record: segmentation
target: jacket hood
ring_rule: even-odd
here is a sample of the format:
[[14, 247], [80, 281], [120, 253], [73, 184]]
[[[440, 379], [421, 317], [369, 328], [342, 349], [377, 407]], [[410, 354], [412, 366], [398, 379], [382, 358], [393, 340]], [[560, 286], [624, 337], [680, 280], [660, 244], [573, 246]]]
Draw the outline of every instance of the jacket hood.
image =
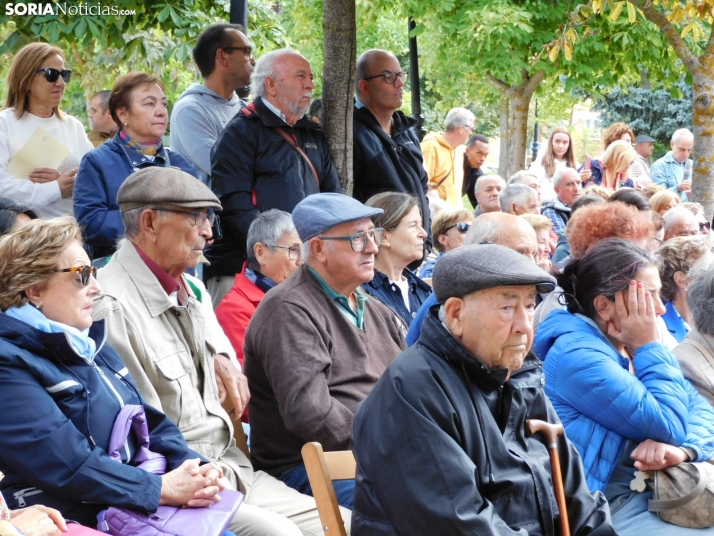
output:
[[444, 136], [443, 132], [430, 132], [424, 137], [423, 142], [430, 141], [434, 141], [447, 148], [451, 150], [455, 149], [449, 145]]
[[542, 322], [537, 329], [534, 339], [533, 351], [540, 360], [544, 361], [548, 353], [555, 343], [558, 338], [569, 333], [576, 333], [590, 332], [602, 339], [609, 345], [610, 343], [601, 332], [582, 318], [563, 309], [554, 309]]
[[234, 93], [228, 101], [224, 98], [205, 86], [199, 83], [193, 83], [184, 91], [176, 102], [178, 103], [182, 99], [190, 95], [209, 97], [216, 99], [223, 103], [227, 102], [232, 103], [239, 100], [238, 96]]
[[556, 210], [567, 212], [571, 212], [571, 208], [563, 203], [557, 196], [555, 199], [547, 202], [542, 205], [542, 209], [548, 208], [552, 208]]

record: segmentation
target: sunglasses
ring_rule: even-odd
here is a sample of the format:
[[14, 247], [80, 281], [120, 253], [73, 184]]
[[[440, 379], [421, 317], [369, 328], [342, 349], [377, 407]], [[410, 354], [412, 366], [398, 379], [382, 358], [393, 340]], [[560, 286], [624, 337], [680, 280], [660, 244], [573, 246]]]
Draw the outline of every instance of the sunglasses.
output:
[[93, 266], [88, 266], [80, 266], [68, 268], [67, 269], [55, 270], [55, 273], [59, 273], [76, 272], [80, 274], [80, 281], [83, 286], [87, 286], [89, 282], [90, 276], [96, 276], [97, 267]]
[[445, 229], [444, 234], [453, 228], [457, 228], [459, 233], [462, 234], [466, 234], [468, 231], [470, 227], [469, 223], [462, 222], [458, 222], [450, 226]]
[[709, 222], [699, 222], [699, 227], [700, 231], [702, 231], [706, 229], [707, 231], [711, 230], [711, 223]]
[[69, 83], [70, 81], [72, 71], [67, 69], [61, 71], [53, 68], [40, 68], [42, 69], [37, 69], [36, 73], [44, 72], [46, 80], [51, 83], [55, 83], [59, 79], [60, 75], [65, 83]]

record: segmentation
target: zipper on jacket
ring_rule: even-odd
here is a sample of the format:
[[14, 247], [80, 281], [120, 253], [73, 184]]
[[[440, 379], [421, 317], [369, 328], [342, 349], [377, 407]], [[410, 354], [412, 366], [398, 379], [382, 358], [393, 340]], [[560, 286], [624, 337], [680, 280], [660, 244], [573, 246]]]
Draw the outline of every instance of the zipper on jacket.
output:
[[43, 491], [38, 489], [35, 487], [29, 487], [31, 488], [26, 488], [17, 492], [13, 494], [20, 508], [25, 508], [26, 504], [25, 497], [27, 497], [43, 493]]
[[114, 394], [117, 398], [122, 408], [126, 405], [122, 398], [109, 379], [106, 375], [96, 363], [92, 362], [92, 365], [99, 375], [109, 387]]

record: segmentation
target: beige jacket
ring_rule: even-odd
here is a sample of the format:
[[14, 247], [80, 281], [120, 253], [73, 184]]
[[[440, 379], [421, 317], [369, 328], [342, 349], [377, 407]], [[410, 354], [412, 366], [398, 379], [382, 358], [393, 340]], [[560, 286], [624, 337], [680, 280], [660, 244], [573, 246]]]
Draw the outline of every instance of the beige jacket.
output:
[[714, 405], [714, 337], [699, 332], [693, 327], [683, 341], [673, 351], [679, 362], [683, 374], [709, 403]]
[[233, 427], [229, 417], [220, 404], [214, 369], [214, 354], [223, 352], [222, 345], [226, 343], [216, 335], [202, 305], [194, 295], [189, 296], [188, 307], [175, 306], [131, 243], [125, 239], [108, 265], [99, 271], [98, 278], [104, 294], [95, 299], [94, 320], [107, 319], [108, 342], [121, 356], [142, 395], [149, 404], [166, 413], [178, 426], [191, 449], [222, 466], [227, 478], [237, 488], [245, 493], [253, 484], [253, 470], [250, 461], [235, 445], [233, 438]]

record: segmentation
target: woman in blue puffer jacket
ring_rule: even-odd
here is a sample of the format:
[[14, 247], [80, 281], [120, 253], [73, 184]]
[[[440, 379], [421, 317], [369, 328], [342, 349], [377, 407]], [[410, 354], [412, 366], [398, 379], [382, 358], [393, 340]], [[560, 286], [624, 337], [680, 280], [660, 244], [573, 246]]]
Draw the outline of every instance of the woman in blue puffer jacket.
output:
[[[535, 337], [534, 351], [545, 363], [546, 391], [565, 427], [567, 435], [581, 453], [590, 489], [603, 491], [609, 501], [615, 530], [622, 536], [639, 535], [649, 530], [658, 535], [694, 534], [694, 530], [668, 524], [647, 510], [647, 501], [653, 494], [633, 492], [629, 486], [636, 470], [649, 471], [665, 468], [686, 461], [704, 461], [714, 457], [714, 410], [684, 378], [674, 355], [659, 341], [655, 319], [665, 311], [659, 296], [661, 285], [657, 267], [652, 256], [629, 241], [618, 239], [607, 239], [594, 246], [582, 259], [571, 261], [559, 279], [567, 304], [567, 310], [554, 310], [541, 324]], [[695, 534], [714, 534], [713, 529], [697, 530]]]

